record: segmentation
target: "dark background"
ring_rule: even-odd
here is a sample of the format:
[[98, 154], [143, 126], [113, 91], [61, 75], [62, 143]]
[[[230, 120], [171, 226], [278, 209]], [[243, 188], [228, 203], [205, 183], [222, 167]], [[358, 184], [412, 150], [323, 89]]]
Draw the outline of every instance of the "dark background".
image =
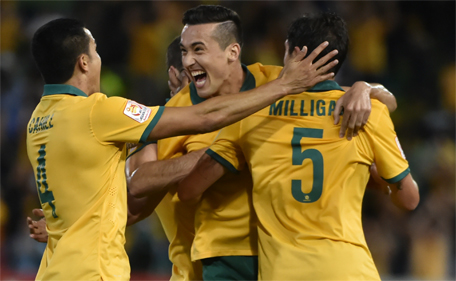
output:
[[[1, 199], [0, 203], [1, 239], [1, 279], [34, 279], [44, 246], [28, 238], [26, 218], [39, 204], [33, 173], [26, 154], [25, 143], [26, 124], [42, 93], [43, 82], [30, 56], [30, 40], [36, 29], [48, 21], [60, 17], [74, 17], [83, 20], [96, 39], [99, 53], [102, 58], [102, 91], [108, 95], [118, 95], [134, 99], [147, 105], [164, 104], [168, 95], [165, 59], [166, 47], [182, 30], [181, 18], [184, 11], [199, 4], [220, 4], [236, 10], [243, 20], [244, 34], [243, 63], [282, 64], [287, 26], [302, 13], [331, 10], [339, 14], [347, 21], [351, 38], [350, 53], [336, 80], [342, 85], [350, 86], [357, 80], [382, 83], [397, 97], [398, 109], [391, 115], [415, 179], [420, 186], [421, 202], [414, 212], [406, 213], [395, 208], [386, 195], [370, 190], [366, 192], [363, 210], [363, 217], [366, 239], [383, 280], [454, 280], [455, 274], [455, 1], [352, 1], [184, 1], [139, 2], [129, 1], [1, 1]], [[127, 230], [127, 249], [131, 262], [133, 279], [166, 279], [170, 274], [170, 264], [167, 257], [167, 242], [157, 218], [153, 216]]]

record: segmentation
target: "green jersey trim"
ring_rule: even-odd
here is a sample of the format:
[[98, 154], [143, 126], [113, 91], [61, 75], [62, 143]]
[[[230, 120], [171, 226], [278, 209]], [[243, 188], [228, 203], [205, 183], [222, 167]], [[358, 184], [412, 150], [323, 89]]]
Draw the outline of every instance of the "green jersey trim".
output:
[[233, 173], [238, 174], [240, 173], [232, 164], [212, 150], [211, 149], [207, 149], [205, 153], [209, 155], [211, 157], [216, 161]]
[[139, 142], [142, 143], [146, 143], [149, 135], [159, 120], [165, 108], [164, 106], [159, 106], [159, 108], [157, 112], [154, 117], [145, 130], [141, 137]]
[[45, 85], [44, 86], [44, 91], [42, 96], [56, 95], [59, 94], [68, 94], [72, 95], [79, 96], [87, 97], [87, 94], [86, 94], [81, 90], [73, 86], [64, 84], [47, 84]]
[[328, 80], [316, 84], [316, 85], [307, 91], [308, 92], [324, 92], [334, 90], [339, 90], [344, 91], [338, 84], [338, 83], [332, 80]]
[[407, 176], [410, 172], [410, 168], [407, 168], [407, 169], [398, 175], [390, 179], [386, 179], [382, 177], [382, 179], [383, 179], [387, 182], [392, 184], [395, 183], [399, 182], [401, 180]]

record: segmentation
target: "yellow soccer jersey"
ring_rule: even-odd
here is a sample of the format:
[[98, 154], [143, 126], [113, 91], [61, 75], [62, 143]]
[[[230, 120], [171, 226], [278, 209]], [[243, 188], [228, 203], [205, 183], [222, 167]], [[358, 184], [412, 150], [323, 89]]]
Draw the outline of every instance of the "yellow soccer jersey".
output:
[[124, 234], [127, 217], [125, 166], [126, 151], [125, 142], [134, 142], [145, 141], [162, 114], [163, 107], [146, 107], [135, 102], [117, 97], [107, 98], [104, 94], [96, 93], [89, 96], [77, 88], [67, 85], [45, 85], [43, 97], [33, 113], [29, 122], [27, 132], [27, 152], [34, 170], [40, 200], [45, 214], [49, 238], [36, 279], [43, 280], [128, 280], [130, 272], [129, 262], [124, 247], [125, 239]]
[[[173, 277], [180, 276], [179, 280], [191, 280], [201, 278], [201, 265], [198, 260], [211, 257], [236, 255], [243, 256], [257, 255], [257, 240], [256, 217], [252, 211], [251, 193], [252, 185], [249, 171], [243, 171], [239, 176], [229, 177], [215, 184], [210, 191], [206, 192], [197, 206], [191, 206], [187, 203], [183, 203], [179, 201], [176, 188], [172, 187], [156, 210], [170, 242], [169, 256], [174, 265]], [[214, 132], [206, 134], [174, 137], [158, 141], [158, 160], [174, 158], [190, 152], [205, 148], [211, 144], [218, 132]], [[193, 82], [168, 102], [166, 106], [188, 106], [199, 103], [205, 100], [198, 96]], [[254, 78], [244, 65], [243, 67], [247, 74], [244, 84], [240, 91], [248, 90], [255, 87]], [[193, 279], [191, 272], [186, 272], [191, 268], [198, 271], [199, 275], [193, 274]], [[194, 263], [190, 262], [190, 255]]]
[[336, 101], [344, 92], [334, 81], [326, 81], [317, 85], [308, 92], [287, 97], [243, 120], [223, 129], [207, 153], [230, 170], [241, 170], [244, 160], [251, 171], [254, 185], [253, 194], [253, 204], [259, 220], [259, 279], [266, 280], [379, 280], [379, 276], [365, 241], [361, 219], [361, 206], [366, 185], [369, 178], [369, 167], [375, 160], [380, 175], [390, 182], [397, 182], [409, 173], [408, 164], [402, 153], [387, 108], [378, 101], [373, 100], [370, 118], [363, 131], [350, 141], [338, 136], [340, 126], [333, 125], [333, 113]]

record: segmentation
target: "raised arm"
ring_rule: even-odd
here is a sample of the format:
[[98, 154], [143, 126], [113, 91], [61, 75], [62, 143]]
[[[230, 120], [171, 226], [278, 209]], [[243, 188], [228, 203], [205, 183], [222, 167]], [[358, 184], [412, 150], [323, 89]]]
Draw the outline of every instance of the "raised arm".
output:
[[181, 201], [197, 201], [201, 196], [206, 189], [207, 189], [227, 172], [227, 171], [222, 165], [207, 154], [204, 154], [199, 160], [188, 176], [181, 180], [178, 186], [178, 196]]
[[385, 104], [390, 112], [393, 112], [397, 107], [396, 99], [393, 94], [386, 89], [383, 85], [376, 83], [370, 83], [359, 81], [354, 83], [352, 87], [341, 87], [347, 92], [337, 101], [334, 113], [334, 124], [338, 124], [340, 119], [340, 114], [344, 109], [343, 114], [344, 116], [340, 131], [340, 137], [346, 136], [348, 140], [357, 135], [359, 130], [365, 125], [369, 117], [371, 110], [371, 104], [370, 99], [376, 99]]
[[327, 41], [318, 47], [305, 59], [306, 52], [306, 48], [298, 52], [296, 56], [287, 63], [277, 79], [252, 90], [240, 93], [223, 96], [215, 97], [194, 106], [174, 108], [170, 107], [164, 109], [162, 116], [149, 135], [149, 140], [159, 139], [174, 136], [210, 132], [236, 122], [271, 104], [284, 96], [291, 94], [297, 94], [307, 90], [317, 83], [333, 77], [335, 73], [325, 73], [330, 69], [336, 65], [339, 61], [335, 60], [327, 64], [325, 63], [336, 54], [336, 50], [329, 53], [315, 63], [311, 63], [323, 49], [327, 46]]

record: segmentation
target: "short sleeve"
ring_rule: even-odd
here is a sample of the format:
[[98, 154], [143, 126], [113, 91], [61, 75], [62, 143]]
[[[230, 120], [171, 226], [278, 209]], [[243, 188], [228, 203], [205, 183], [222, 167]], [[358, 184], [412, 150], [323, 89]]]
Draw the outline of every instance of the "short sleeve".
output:
[[91, 114], [91, 127], [96, 138], [101, 142], [120, 142], [145, 143], [148, 136], [161, 117], [164, 108], [160, 106], [154, 107], [148, 107], [131, 100], [118, 97], [99, 99], [94, 105]]
[[240, 145], [241, 125], [241, 121], [236, 123], [222, 129], [210, 147], [206, 152], [211, 157], [233, 173], [237, 173], [244, 168], [245, 164], [245, 160]]
[[391, 119], [388, 111], [386, 107], [383, 107], [380, 112], [376, 126], [369, 129], [370, 142], [372, 146], [374, 154], [374, 159], [380, 176], [386, 181], [390, 183], [395, 183], [403, 179], [406, 175], [410, 173], [409, 165], [402, 150]]
[[214, 132], [203, 134], [193, 135], [186, 139], [185, 144], [184, 142], [185, 149], [187, 153], [196, 151], [202, 149], [207, 148], [211, 145], [218, 134], [218, 130]]

